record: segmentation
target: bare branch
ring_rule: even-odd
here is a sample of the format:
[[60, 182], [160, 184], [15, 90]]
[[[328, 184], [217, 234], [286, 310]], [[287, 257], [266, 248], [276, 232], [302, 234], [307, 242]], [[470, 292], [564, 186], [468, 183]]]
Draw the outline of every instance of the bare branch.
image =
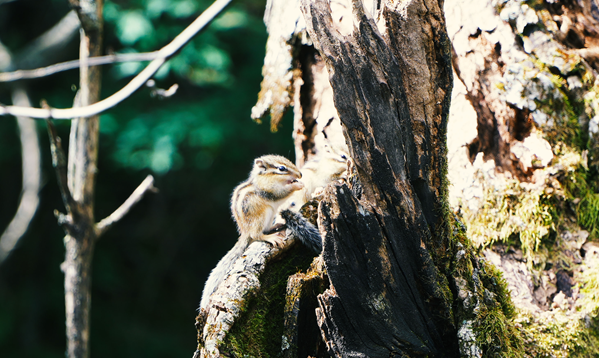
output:
[[[0, 42], [0, 71], [8, 71], [20, 68], [33, 68], [46, 65], [53, 62], [53, 60], [63, 47], [69, 43], [80, 27], [79, 22], [75, 13], [72, 10], [50, 29], [35, 39], [16, 54], [11, 54], [9, 50]], [[0, 73], [1, 77], [5, 73]]]
[[2, 5], [6, 3], [9, 3], [15, 1], [17, 0], [0, 0], [0, 5]]
[[153, 186], [154, 180], [153, 175], [148, 175], [140, 185], [135, 190], [125, 202], [111, 214], [96, 225], [96, 238], [98, 238], [112, 226], [126, 215], [134, 205], [138, 203], [148, 191], [157, 192], [157, 189]]
[[12, 63], [11, 69], [26, 68], [34, 68], [46, 65], [57, 60], [62, 53], [60, 50], [73, 40], [80, 26], [78, 19], [74, 11], [70, 11], [57, 23], [47, 31], [34, 40], [22, 50], [15, 54]]
[[[39, 193], [41, 177], [41, 168], [40, 149], [38, 135], [34, 122], [30, 118], [22, 117], [18, 117], [17, 121], [19, 128], [22, 152], [22, 191], [19, 205], [14, 217], [0, 237], [0, 264], [12, 251], [16, 246], [19, 240], [26, 232], [39, 206]], [[30, 102], [27, 93], [23, 88], [18, 88], [13, 91], [13, 103], [28, 106]]]
[[175, 83], [170, 87], [166, 90], [161, 88], [156, 87], [152, 80], [148, 80], [148, 87], [153, 89], [152, 90], [151, 95], [153, 97], [157, 97], [161, 99], [167, 98], [172, 96], [177, 92], [179, 85]]
[[255, 292], [260, 286], [260, 277], [266, 269], [267, 263], [289, 250], [295, 239], [285, 239], [283, 247], [274, 247], [263, 241], [256, 241], [250, 244], [242, 256], [237, 259], [227, 271], [225, 278], [209, 298], [204, 306], [200, 308], [200, 313], [196, 319], [203, 328], [198, 337], [202, 343], [200, 352], [195, 352], [194, 357], [221, 357], [219, 350], [224, 339], [235, 321], [240, 315], [245, 302], [250, 298], [251, 292]]
[[176, 53], [218, 15], [232, 0], [217, 0], [207, 9], [190, 25], [171, 42], [160, 50], [160, 57], [155, 59], [143, 70], [124, 87], [119, 91], [111, 96], [101, 101], [91, 105], [78, 108], [60, 109], [47, 109], [12, 106], [4, 106], [0, 105], [0, 115], [11, 115], [16, 116], [21, 115], [44, 119], [69, 119], [79, 117], [89, 117], [101, 113], [106, 110], [115, 106], [127, 98], [136, 91], [148, 80], [153, 76], [166, 61]]
[[[12, 63], [12, 57], [9, 50], [3, 45], [1, 41], [0, 42], [0, 70], [2, 70], [10, 67]], [[1, 72], [0, 75], [2, 74]]]
[[[79, 60], [74, 60], [52, 65], [46, 67], [29, 70], [19, 70], [12, 72], [8, 72], [0, 73], [0, 82], [11, 82], [26, 79], [40, 78], [52, 75], [61, 72], [73, 69], [77, 69], [80, 65]], [[152, 51], [154, 52], [142, 53], [115, 54], [96, 57], [91, 57], [87, 60], [90, 67], [95, 66], [102, 65], [125, 62], [141, 62], [153, 60], [160, 56], [160, 51]]]

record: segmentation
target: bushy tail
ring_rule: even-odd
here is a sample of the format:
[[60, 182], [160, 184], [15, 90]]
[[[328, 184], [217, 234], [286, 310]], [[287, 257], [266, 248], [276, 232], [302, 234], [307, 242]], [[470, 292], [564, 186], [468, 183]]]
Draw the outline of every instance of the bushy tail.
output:
[[300, 214], [289, 210], [283, 210], [280, 214], [282, 218], [286, 221], [286, 228], [305, 245], [319, 255], [322, 250], [322, 238], [317, 228]]
[[243, 254], [248, 245], [246, 240], [240, 239], [232, 249], [222, 258], [211, 272], [205, 284], [202, 294], [202, 296], [199, 309], [205, 308], [208, 303], [210, 296], [225, 279], [234, 262]]

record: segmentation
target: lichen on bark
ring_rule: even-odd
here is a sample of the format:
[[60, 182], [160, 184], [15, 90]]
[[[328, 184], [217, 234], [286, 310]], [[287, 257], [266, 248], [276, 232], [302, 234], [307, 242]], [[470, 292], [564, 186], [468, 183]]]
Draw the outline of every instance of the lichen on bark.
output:
[[446, 4], [449, 32], [453, 41], [457, 79], [449, 127], [450, 176], [452, 182], [451, 203], [466, 223], [468, 236], [487, 259], [503, 272], [517, 309], [516, 326], [526, 340], [522, 356], [592, 356], [597, 354], [597, 287], [592, 276], [597, 235], [595, 219], [599, 213], [594, 205], [599, 191], [596, 96], [597, 61], [593, 55], [597, 42], [597, 11], [590, 2], [490, 1], [448, 0]]

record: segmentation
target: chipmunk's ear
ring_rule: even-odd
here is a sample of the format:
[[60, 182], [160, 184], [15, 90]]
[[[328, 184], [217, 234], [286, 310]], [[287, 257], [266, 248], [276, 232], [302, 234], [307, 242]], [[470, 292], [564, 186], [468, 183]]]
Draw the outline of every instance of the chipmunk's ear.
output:
[[254, 162], [254, 166], [257, 168], [260, 168], [260, 171], [263, 171], [267, 169], [267, 168], [266, 164], [262, 158], [256, 158]]

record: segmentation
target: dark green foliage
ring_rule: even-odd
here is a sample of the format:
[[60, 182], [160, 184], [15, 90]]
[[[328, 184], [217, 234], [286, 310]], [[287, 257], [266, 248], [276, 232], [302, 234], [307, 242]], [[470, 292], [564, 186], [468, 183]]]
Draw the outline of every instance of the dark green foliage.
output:
[[[124, 201], [147, 174], [154, 174], [159, 194], [150, 194], [99, 241], [94, 257], [92, 286], [91, 357], [190, 357], [196, 346], [195, 316], [204, 282], [209, 272], [238, 238], [229, 211], [229, 198], [234, 186], [246, 178], [254, 157], [271, 152], [292, 158], [291, 118], [285, 118], [280, 133], [270, 135], [268, 126], [254, 124], [249, 115], [258, 93], [266, 38], [262, 17], [265, 1], [248, 1], [234, 4], [203, 33], [169, 63], [168, 71], [161, 71], [156, 80], [158, 88], [167, 88], [176, 82], [180, 88], [175, 96], [162, 100], [150, 96], [150, 89], [145, 88], [102, 116], [96, 198], [96, 220], [105, 218]], [[0, 266], [0, 345], [3, 357], [65, 357], [63, 278], [59, 265], [64, 258], [63, 233], [52, 213], [56, 209], [64, 211], [51, 165], [45, 124], [40, 122], [44, 184], [41, 194], [41, 205], [30, 229], [12, 256]], [[209, 1], [123, 1], [106, 2], [105, 52], [156, 51], [173, 38], [208, 5]], [[19, 0], [0, 5], [0, 41], [15, 52], [55, 23], [69, 10], [67, 0], [38, 1]], [[0, 117], [0, 218], [0, 231], [4, 230], [16, 210], [21, 186], [20, 147], [14, 119]], [[77, 70], [26, 82], [35, 105], [44, 97], [54, 107], [71, 107], [78, 81]], [[103, 67], [103, 97], [112, 94], [132, 79], [131, 64]], [[60, 60], [76, 59], [78, 55], [76, 39], [65, 51]], [[0, 83], [0, 102], [10, 104], [10, 85]], [[68, 143], [68, 123], [57, 123], [62, 142]], [[122, 27], [139, 26], [146, 29], [134, 40], [135, 29]]]

